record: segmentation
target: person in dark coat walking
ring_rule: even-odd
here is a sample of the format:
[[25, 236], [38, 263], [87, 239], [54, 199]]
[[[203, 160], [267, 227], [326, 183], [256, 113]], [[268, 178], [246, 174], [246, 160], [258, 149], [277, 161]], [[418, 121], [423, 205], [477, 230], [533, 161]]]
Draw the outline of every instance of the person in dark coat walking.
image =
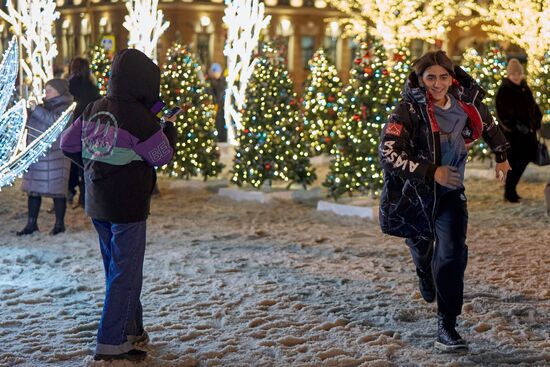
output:
[[[99, 90], [92, 77], [88, 60], [80, 57], [75, 57], [70, 64], [69, 71], [70, 75], [69, 80], [69, 91], [73, 96], [76, 103], [75, 109], [73, 115], [72, 121], [75, 121], [82, 113], [88, 104], [100, 98]], [[80, 206], [84, 208], [85, 192], [85, 183], [83, 175], [83, 167], [80, 167], [75, 163], [71, 161], [71, 166], [68, 190], [69, 190], [69, 201], [71, 204], [76, 193], [76, 187], [79, 187], [79, 195], [77, 204], [73, 208]]]
[[507, 78], [504, 78], [496, 96], [496, 108], [498, 117], [505, 135], [511, 146], [508, 152], [508, 159], [512, 168], [506, 179], [504, 197], [507, 202], [516, 203], [521, 199], [516, 190], [517, 185], [528, 163], [536, 160], [537, 148], [537, 132], [541, 127], [542, 114], [534, 99], [532, 92], [524, 79], [523, 67], [517, 59], [512, 59], [508, 62], [507, 71]]
[[146, 342], [148, 337], [143, 325], [141, 298], [143, 267], [146, 239], [146, 225], [155, 178], [153, 167], [169, 163], [175, 151], [176, 129], [169, 120], [163, 128], [156, 115], [164, 104], [159, 100], [160, 88], [160, 68], [142, 52], [134, 49], [126, 49], [117, 53], [113, 61], [107, 95], [87, 106], [81, 116], [62, 134], [61, 146], [65, 154], [84, 167], [86, 190], [85, 211], [90, 216], [98, 234], [106, 279], [106, 294], [98, 330], [94, 360], [114, 360], [121, 359], [137, 361], [146, 359], [146, 352], [136, 348], [136, 343]]
[[496, 176], [503, 178], [510, 168], [506, 158], [507, 143], [482, 101], [484, 92], [471, 77], [449, 59], [443, 51], [427, 53], [413, 63], [413, 70], [406, 84], [402, 99], [394, 110], [382, 131], [379, 155], [384, 174], [384, 182], [380, 205], [380, 224], [384, 233], [405, 238], [413, 259], [418, 277], [420, 293], [426, 302], [437, 300], [437, 331], [436, 348], [445, 351], [467, 348], [467, 344], [456, 330], [456, 321], [462, 310], [464, 278], [468, 255], [466, 240], [468, 217], [467, 205], [463, 182], [467, 153], [467, 145], [482, 136], [496, 154]]
[[[55, 224], [50, 234], [55, 235], [65, 231], [64, 219], [66, 208], [66, 197], [70, 166], [70, 162], [61, 151], [58, 138], [52, 145], [45, 156], [40, 157], [38, 161], [29, 166], [28, 171], [23, 175], [22, 190], [28, 193], [28, 220], [26, 225], [21, 231], [17, 232], [18, 236], [30, 234], [38, 230], [37, 221], [41, 205], [42, 196], [53, 198], [55, 215]], [[68, 90], [68, 82], [63, 79], [52, 79], [46, 83], [44, 103], [39, 105], [31, 105], [31, 113], [27, 125], [27, 144], [29, 144], [52, 125], [57, 119], [72, 103], [73, 99]]]
[[211, 86], [211, 92], [216, 108], [216, 114], [215, 121], [217, 132], [218, 142], [227, 142], [227, 132], [225, 124], [224, 108], [225, 92], [227, 85], [226, 81], [223, 75], [223, 71], [221, 65], [217, 63], [211, 65], [209, 71], [209, 75]]

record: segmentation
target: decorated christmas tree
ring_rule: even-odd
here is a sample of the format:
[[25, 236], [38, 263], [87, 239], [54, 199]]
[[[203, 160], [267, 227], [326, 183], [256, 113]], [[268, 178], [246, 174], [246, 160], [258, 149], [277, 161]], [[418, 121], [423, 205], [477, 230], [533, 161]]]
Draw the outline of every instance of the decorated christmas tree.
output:
[[334, 156], [330, 165], [330, 171], [324, 184], [329, 190], [329, 194], [336, 199], [346, 192], [351, 195], [355, 192], [375, 196], [379, 194], [382, 187], [382, 170], [379, 162], [378, 153], [379, 139], [381, 130], [392, 110], [399, 100], [403, 86], [408, 75], [410, 62], [408, 53], [405, 49], [393, 51], [392, 59], [388, 60], [386, 52], [378, 42], [374, 42], [370, 48], [363, 42], [354, 61], [354, 66], [351, 71], [349, 85], [344, 89], [343, 96], [340, 101], [342, 108], [339, 118], [338, 137], [334, 148], [332, 152]]
[[550, 51], [546, 53], [536, 74], [530, 77], [530, 85], [534, 95], [535, 99], [541, 110], [543, 114], [543, 123], [550, 123]]
[[249, 82], [243, 116], [243, 128], [238, 134], [237, 139], [239, 143], [234, 162], [232, 182], [240, 186], [248, 183], [257, 189], [265, 183], [271, 185], [273, 180], [280, 180], [286, 182], [289, 186], [293, 183], [301, 184], [304, 188], [315, 180], [315, 174], [310, 166], [309, 157], [310, 148], [306, 139], [298, 101], [294, 92], [292, 82], [282, 59], [270, 45], [264, 45], [262, 51]]
[[304, 127], [306, 131], [306, 136], [310, 143], [313, 155], [317, 155], [323, 153], [329, 153], [332, 146], [335, 135], [335, 127], [339, 107], [338, 103], [342, 87], [342, 83], [339, 77], [336, 67], [329, 62], [323, 49], [319, 49], [313, 56], [309, 63], [309, 68], [310, 72], [306, 80], [302, 105], [304, 112]]
[[217, 133], [215, 125], [215, 113], [212, 98], [206, 86], [199, 77], [200, 66], [188, 48], [178, 44], [168, 50], [166, 60], [161, 76], [161, 94], [168, 107], [179, 106], [184, 110], [178, 115], [175, 125], [178, 132], [175, 155], [171, 162], [161, 169], [170, 176], [188, 179], [192, 176], [202, 175], [204, 179], [218, 175], [223, 166], [219, 163], [219, 150], [216, 144], [217, 138]]
[[107, 54], [105, 50], [102, 46], [95, 46], [91, 54], [91, 66], [92, 72], [97, 82], [97, 85], [102, 96], [106, 94], [107, 90], [109, 77], [110, 75], [111, 61]]
[[[476, 81], [487, 93], [483, 102], [487, 105], [493, 117], [497, 122], [496, 105], [495, 107], [496, 94], [503, 80], [506, 76], [506, 58], [501, 49], [497, 46], [490, 46], [481, 56], [475, 49], [471, 48], [464, 52], [462, 66]], [[483, 140], [479, 139], [469, 148], [469, 160], [476, 158], [482, 160], [491, 157], [491, 150]]]

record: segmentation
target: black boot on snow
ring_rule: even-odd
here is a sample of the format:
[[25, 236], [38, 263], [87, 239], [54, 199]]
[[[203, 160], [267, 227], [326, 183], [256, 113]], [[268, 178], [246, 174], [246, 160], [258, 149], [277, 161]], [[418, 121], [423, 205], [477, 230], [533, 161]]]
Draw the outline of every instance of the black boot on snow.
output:
[[421, 294], [423, 298], [426, 302], [431, 303], [435, 301], [436, 295], [436, 290], [432, 274], [431, 272], [425, 273], [417, 269], [417, 274], [419, 278], [419, 289]]
[[438, 313], [437, 335], [437, 339], [435, 343], [435, 348], [442, 351], [449, 352], [449, 351], [464, 350], [468, 348], [466, 341], [459, 335], [455, 328], [456, 324], [456, 317], [448, 317], [442, 314]]
[[33, 220], [31, 219], [30, 218], [26, 226], [20, 231], [16, 232], [16, 235], [19, 236], [31, 234], [39, 230], [37, 224], [36, 219]]

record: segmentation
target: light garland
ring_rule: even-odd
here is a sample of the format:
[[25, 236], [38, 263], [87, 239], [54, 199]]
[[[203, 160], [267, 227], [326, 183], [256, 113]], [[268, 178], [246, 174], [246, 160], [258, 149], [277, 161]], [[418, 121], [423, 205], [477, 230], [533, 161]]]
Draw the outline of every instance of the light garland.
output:
[[169, 21], [164, 21], [162, 11], [158, 9], [158, 0], [131, 0], [126, 2], [126, 7], [129, 14], [125, 16], [123, 25], [129, 32], [129, 39], [128, 43], [129, 47], [135, 48], [141, 51], [156, 62], [156, 48], [160, 37], [170, 25]]
[[3, 55], [2, 61], [0, 65], [0, 115], [3, 114], [13, 94], [14, 86], [19, 68], [18, 49], [16, 37], [13, 37]]
[[55, 1], [45, 0], [18, 0], [18, 10], [15, 9], [11, 1], [7, 1], [7, 13], [0, 9], [0, 16], [13, 26], [14, 33], [20, 38], [22, 48], [25, 50], [26, 58], [21, 58], [21, 67], [32, 85], [31, 95], [37, 100], [42, 100], [44, 94], [43, 89], [46, 82], [54, 77], [53, 72], [53, 65], [54, 59], [57, 54], [57, 48], [53, 34], [54, 21], [59, 18], [59, 12], [56, 11], [56, 5]]
[[46, 153], [51, 146], [57, 139], [72, 116], [76, 104], [72, 103], [50, 127], [16, 155], [0, 166], [0, 188], [12, 184], [14, 180], [28, 170], [29, 166], [38, 160], [42, 155]]
[[254, 50], [257, 46], [261, 31], [267, 27], [271, 16], [264, 16], [264, 4], [256, 0], [226, 0], [226, 7], [223, 21], [227, 26], [227, 39], [223, 54], [227, 57], [227, 67], [228, 73], [226, 78], [227, 86], [224, 104], [224, 117], [226, 125], [229, 143], [236, 144], [237, 131], [242, 129], [241, 114], [248, 82], [253, 72], [256, 61], [252, 56]]
[[12, 155], [16, 152], [18, 146], [21, 140], [21, 135], [23, 134], [27, 116], [26, 111], [26, 104], [24, 100], [17, 103], [0, 117], [0, 164], [3, 164], [11, 159]]

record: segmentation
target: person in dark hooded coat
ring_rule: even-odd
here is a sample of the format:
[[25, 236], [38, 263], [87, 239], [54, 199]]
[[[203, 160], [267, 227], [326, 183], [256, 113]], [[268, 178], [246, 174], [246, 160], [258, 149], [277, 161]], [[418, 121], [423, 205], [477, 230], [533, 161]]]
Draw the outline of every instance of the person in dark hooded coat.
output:
[[140, 297], [142, 285], [143, 266], [146, 238], [146, 222], [149, 212], [151, 196], [155, 183], [154, 166], [162, 166], [171, 160], [175, 150], [176, 130], [171, 121], [164, 123], [155, 116], [163, 106], [159, 99], [160, 87], [160, 70], [146, 54], [134, 49], [126, 49], [117, 53], [113, 61], [107, 96], [88, 105], [80, 117], [62, 134], [61, 145], [64, 153], [84, 167], [86, 186], [85, 212], [91, 217], [98, 234], [106, 278], [106, 294], [98, 332], [94, 360], [110, 360], [121, 359], [137, 361], [146, 359], [146, 352], [135, 348], [135, 344], [149, 341], [143, 325]]
[[502, 83], [497, 92], [496, 99], [496, 109], [504, 134], [511, 145], [508, 151], [508, 158], [512, 169], [506, 179], [504, 197], [507, 202], [518, 203], [521, 199], [516, 190], [519, 181], [529, 162], [535, 161], [537, 150], [537, 132], [541, 127], [542, 114], [524, 77], [523, 68], [520, 62], [516, 59], [510, 59], [507, 66], [507, 77], [503, 79]]
[[[28, 221], [25, 227], [17, 233], [18, 236], [30, 234], [38, 230], [37, 220], [41, 205], [42, 196], [53, 198], [55, 215], [55, 225], [49, 234], [56, 235], [65, 231], [64, 219], [66, 210], [67, 183], [69, 178], [70, 162], [63, 154], [60, 148], [59, 138], [52, 145], [45, 156], [40, 157], [38, 161], [29, 166], [28, 171], [23, 175], [22, 190], [28, 193]], [[37, 137], [49, 128], [65, 110], [69, 107], [73, 100], [72, 96], [69, 94], [67, 81], [63, 79], [52, 79], [46, 83], [44, 103], [37, 106], [31, 105], [32, 111], [27, 123], [27, 144], [29, 144]]]

